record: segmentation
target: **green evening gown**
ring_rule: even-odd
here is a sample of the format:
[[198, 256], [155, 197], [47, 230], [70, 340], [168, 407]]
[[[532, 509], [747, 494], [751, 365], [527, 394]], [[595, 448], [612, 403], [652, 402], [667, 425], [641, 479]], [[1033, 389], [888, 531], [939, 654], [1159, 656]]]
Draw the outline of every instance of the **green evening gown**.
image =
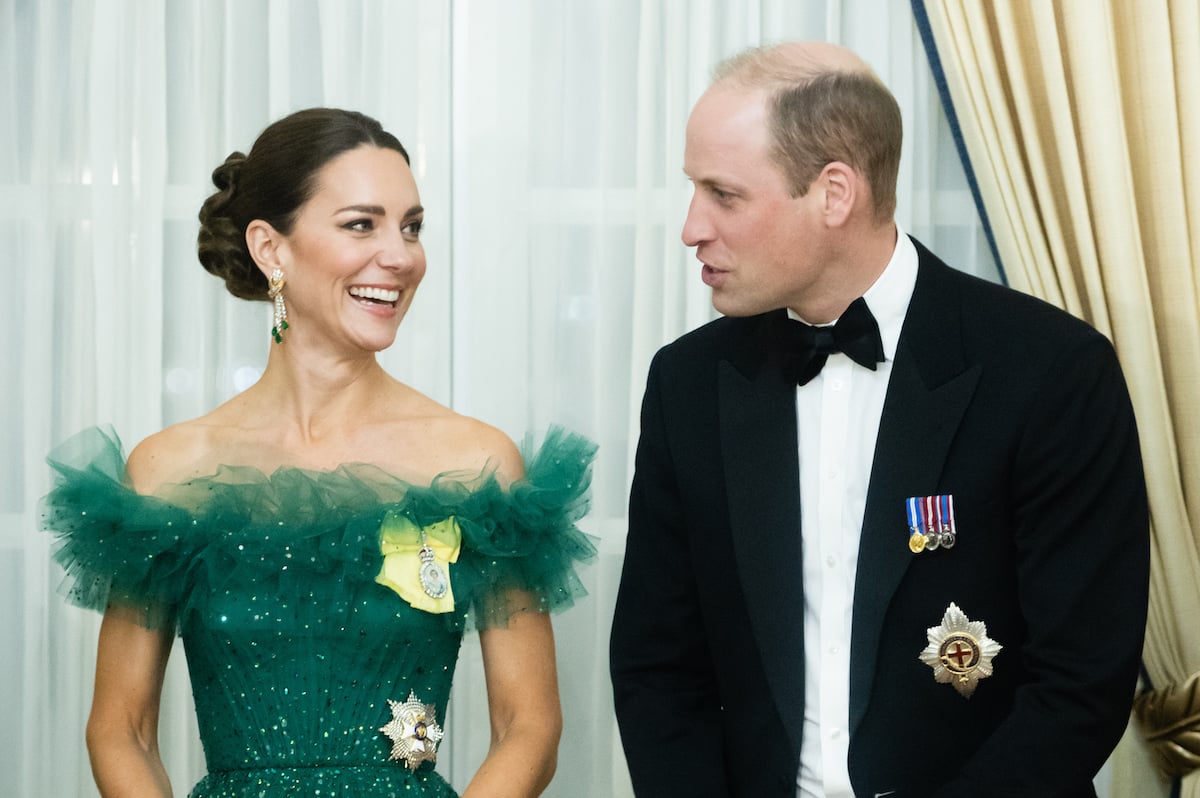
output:
[[[222, 467], [215, 473], [142, 496], [130, 489], [121, 444], [113, 432], [94, 428], [75, 436], [50, 454], [56, 484], [43, 503], [44, 526], [56, 533], [55, 559], [66, 569], [65, 593], [77, 605], [102, 611], [112, 601], [136, 607], [148, 629], [171, 626], [183, 639], [208, 772], [192, 791], [193, 798], [243, 798], [280, 795], [456, 797], [429, 761], [391, 760], [392, 740], [380, 730], [393, 718], [389, 701], [404, 702], [411, 696], [432, 708], [431, 724], [442, 725], [463, 631], [505, 624], [512, 613], [530, 608], [550, 612], [570, 605], [585, 592], [573, 568], [596, 554], [592, 542], [574, 525], [586, 510], [594, 443], [555, 428], [536, 452], [526, 449], [526, 477], [503, 490], [490, 472], [440, 475], [430, 486], [411, 486], [370, 465], [346, 465], [329, 472], [284, 467], [269, 475], [247, 467]], [[416, 535], [457, 520], [459, 554], [448, 568], [454, 608], [432, 612], [412, 607], [398, 590], [376, 581], [385, 561], [381, 530], [400, 519], [414, 540], [395, 562], [401, 571], [419, 571]]]

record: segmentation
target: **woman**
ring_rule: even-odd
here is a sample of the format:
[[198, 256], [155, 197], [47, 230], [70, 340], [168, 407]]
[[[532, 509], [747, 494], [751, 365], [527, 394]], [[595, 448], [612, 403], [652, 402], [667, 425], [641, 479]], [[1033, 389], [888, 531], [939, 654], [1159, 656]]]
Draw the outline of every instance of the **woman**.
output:
[[235, 152], [212, 175], [218, 189], [200, 210], [199, 259], [235, 296], [275, 302], [268, 363], [260, 381], [209, 414], [159, 432], [138, 445], [123, 464], [117, 438], [92, 429], [52, 454], [58, 484], [46, 501], [47, 526], [62, 538], [55, 557], [67, 570], [74, 602], [106, 611], [99, 638], [95, 695], [86, 734], [95, 777], [104, 797], [171, 794], [156, 742], [162, 679], [175, 632], [183, 638], [209, 772], [191, 794], [203, 798], [292, 794], [454, 796], [455, 792], [433, 769], [458, 648], [466, 625], [479, 627], [492, 731], [490, 750], [463, 797], [539, 795], [553, 774], [561, 723], [551, 627], [546, 613], [583, 593], [571, 565], [595, 552], [573, 523], [584, 512], [592, 444], [556, 431], [527, 463], [502, 432], [457, 414], [387, 375], [375, 355], [391, 344], [427, 267], [420, 238], [423, 212], [406, 151], [374, 120], [355, 112], [313, 108], [282, 119], [263, 131], [247, 157]]

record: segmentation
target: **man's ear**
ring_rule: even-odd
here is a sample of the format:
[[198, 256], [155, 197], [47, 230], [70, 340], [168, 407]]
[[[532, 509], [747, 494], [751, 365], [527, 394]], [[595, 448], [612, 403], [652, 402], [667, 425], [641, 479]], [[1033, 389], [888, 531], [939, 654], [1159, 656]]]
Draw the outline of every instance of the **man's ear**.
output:
[[829, 226], [840, 227], [850, 219], [856, 207], [862, 199], [865, 186], [860, 175], [851, 166], [839, 161], [834, 161], [825, 166], [816, 180], [823, 192], [825, 221]]
[[269, 278], [274, 269], [284, 269], [285, 246], [283, 236], [276, 231], [269, 223], [260, 219], [255, 219], [248, 224], [245, 235], [248, 251], [262, 273]]

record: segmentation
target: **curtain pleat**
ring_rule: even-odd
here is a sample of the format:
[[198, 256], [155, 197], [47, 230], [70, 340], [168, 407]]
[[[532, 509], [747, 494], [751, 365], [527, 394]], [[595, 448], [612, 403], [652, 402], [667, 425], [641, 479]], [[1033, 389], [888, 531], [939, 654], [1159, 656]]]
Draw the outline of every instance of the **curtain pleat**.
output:
[[[1200, 609], [1200, 430], [1194, 398], [1200, 385], [1200, 294], [1196, 284], [1200, 255], [1200, 223], [1198, 219], [1200, 108], [1193, 86], [1200, 67], [1200, 13], [1195, 3], [1158, 0], [1137, 3], [1061, 0], [1052, 4], [1026, 0], [989, 4], [960, 0], [923, 1], [1006, 273], [1014, 285], [1089, 321], [1113, 340], [1125, 370], [1138, 418], [1152, 513], [1152, 576], [1144, 664], [1150, 685], [1163, 696], [1200, 672], [1200, 628], [1193, 621]], [[1146, 769], [1145, 742], [1130, 734], [1114, 758], [1114, 795], [1143, 796], [1164, 788]], [[1200, 757], [1200, 707], [1173, 693], [1169, 703], [1181, 707], [1172, 722], [1192, 732], [1174, 739]], [[1200, 797], [1200, 774], [1193, 772], [1182, 781], [1183, 798]], [[1167, 741], [1159, 729], [1146, 727], [1143, 735]]]

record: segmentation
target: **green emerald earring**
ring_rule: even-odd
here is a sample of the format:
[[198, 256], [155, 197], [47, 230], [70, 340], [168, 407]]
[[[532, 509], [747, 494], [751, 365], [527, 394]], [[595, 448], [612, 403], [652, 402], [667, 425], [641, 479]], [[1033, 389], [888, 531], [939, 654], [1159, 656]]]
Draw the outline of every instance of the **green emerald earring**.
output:
[[269, 279], [268, 290], [268, 296], [273, 299], [274, 307], [273, 325], [271, 329], [271, 336], [276, 344], [282, 343], [282, 333], [289, 328], [286, 308], [282, 294], [282, 290], [286, 282], [283, 272], [278, 268], [273, 270]]

